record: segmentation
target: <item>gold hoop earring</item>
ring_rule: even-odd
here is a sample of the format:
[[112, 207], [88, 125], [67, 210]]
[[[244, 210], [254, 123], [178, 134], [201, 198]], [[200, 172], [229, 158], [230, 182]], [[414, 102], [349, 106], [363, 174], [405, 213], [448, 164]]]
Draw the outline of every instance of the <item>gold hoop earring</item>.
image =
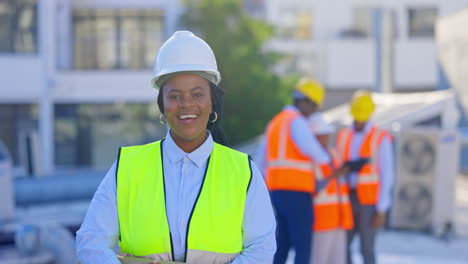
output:
[[167, 120], [165, 120], [164, 114], [161, 113], [159, 116], [159, 120], [162, 125], [165, 125]]
[[215, 112], [213, 112], [215, 116], [215, 118], [214, 119], [209, 122], [212, 122], [213, 123], [217, 121], [218, 117], [218, 114]]

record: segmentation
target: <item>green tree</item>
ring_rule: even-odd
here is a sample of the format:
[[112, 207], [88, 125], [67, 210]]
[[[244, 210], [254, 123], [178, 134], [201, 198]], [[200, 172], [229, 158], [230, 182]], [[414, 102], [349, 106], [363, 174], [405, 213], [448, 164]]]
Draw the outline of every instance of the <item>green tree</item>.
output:
[[217, 58], [218, 66], [222, 76], [221, 87], [225, 89], [224, 106], [224, 119], [222, 123], [231, 146], [237, 144], [263, 133], [266, 125], [288, 100], [290, 91], [294, 80], [290, 78], [282, 79], [270, 70], [280, 55], [264, 51], [264, 43], [273, 35], [273, 29], [270, 25], [249, 16], [242, 8], [240, 0], [205, 0], [189, 1], [185, 3], [187, 8], [182, 17], [182, 26], [199, 34], [212, 48]]

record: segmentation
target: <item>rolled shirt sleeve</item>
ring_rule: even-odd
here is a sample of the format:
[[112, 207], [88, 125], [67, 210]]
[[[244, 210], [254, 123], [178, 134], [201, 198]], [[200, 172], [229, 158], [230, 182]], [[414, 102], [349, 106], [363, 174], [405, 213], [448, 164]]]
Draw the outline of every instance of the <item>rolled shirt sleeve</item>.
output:
[[394, 164], [394, 158], [392, 146], [390, 139], [386, 136], [382, 141], [378, 152], [380, 173], [380, 188], [378, 200], [376, 207], [376, 210], [380, 212], [386, 212], [390, 207], [392, 203], [392, 190], [394, 183], [395, 179]]
[[307, 156], [317, 163], [322, 164], [330, 164], [331, 159], [328, 153], [321, 145], [318, 141], [316, 137], [312, 134], [308, 125], [305, 118], [301, 117], [297, 117], [292, 123], [291, 128], [291, 133], [292, 139], [295, 143], [298, 148]]

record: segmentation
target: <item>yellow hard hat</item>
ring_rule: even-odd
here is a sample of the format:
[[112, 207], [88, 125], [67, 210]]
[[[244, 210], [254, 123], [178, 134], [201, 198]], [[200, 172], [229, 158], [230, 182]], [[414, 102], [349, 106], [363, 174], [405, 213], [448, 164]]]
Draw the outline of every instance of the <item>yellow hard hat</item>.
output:
[[318, 82], [312, 79], [308, 78], [302, 78], [298, 83], [295, 89], [297, 91], [301, 93], [319, 106], [323, 103], [324, 98], [325, 94], [325, 90], [323, 86]]
[[354, 93], [352, 98], [350, 102], [350, 107], [351, 115], [353, 116], [354, 120], [360, 122], [364, 122], [368, 121], [375, 109], [375, 105], [372, 99], [371, 94], [369, 91], [363, 90], [359, 90]]

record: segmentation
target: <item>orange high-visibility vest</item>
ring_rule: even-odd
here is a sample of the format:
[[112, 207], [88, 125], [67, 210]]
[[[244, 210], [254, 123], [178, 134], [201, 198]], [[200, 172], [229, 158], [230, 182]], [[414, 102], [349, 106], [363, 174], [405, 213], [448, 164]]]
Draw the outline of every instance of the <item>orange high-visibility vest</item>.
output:
[[315, 182], [312, 171], [312, 163], [311, 159], [303, 154], [296, 145], [292, 139], [291, 134], [291, 124], [295, 119], [300, 117], [301, 114], [297, 111], [287, 109], [282, 111], [273, 118], [267, 126], [266, 135], [266, 183], [269, 190], [282, 190], [304, 192], [308, 192], [312, 193], [315, 189]]
[[[335, 230], [341, 228], [347, 230], [351, 229], [354, 225], [351, 204], [349, 198], [349, 189], [347, 185], [339, 182], [337, 179], [331, 179], [326, 187], [315, 194], [313, 201], [314, 218], [315, 220], [313, 228], [314, 231], [324, 231]], [[326, 166], [317, 164], [314, 168], [315, 180], [325, 180], [331, 173], [331, 169], [328, 165]], [[333, 158], [335, 167], [341, 166], [342, 162], [337, 156], [334, 150], [329, 150], [330, 153]]]
[[[357, 174], [357, 184], [356, 189], [359, 202], [364, 205], [374, 205], [378, 202], [379, 188], [380, 187], [379, 180], [380, 179], [379, 172], [380, 170], [378, 156], [378, 151], [383, 140], [386, 136], [391, 140], [391, 135], [384, 130], [373, 126], [366, 134], [360, 148], [359, 155], [360, 158], [369, 158], [370, 160]], [[339, 131], [337, 138], [336, 148], [343, 158], [344, 162], [350, 160], [352, 140], [353, 140], [354, 130], [349, 128], [346, 128]]]

